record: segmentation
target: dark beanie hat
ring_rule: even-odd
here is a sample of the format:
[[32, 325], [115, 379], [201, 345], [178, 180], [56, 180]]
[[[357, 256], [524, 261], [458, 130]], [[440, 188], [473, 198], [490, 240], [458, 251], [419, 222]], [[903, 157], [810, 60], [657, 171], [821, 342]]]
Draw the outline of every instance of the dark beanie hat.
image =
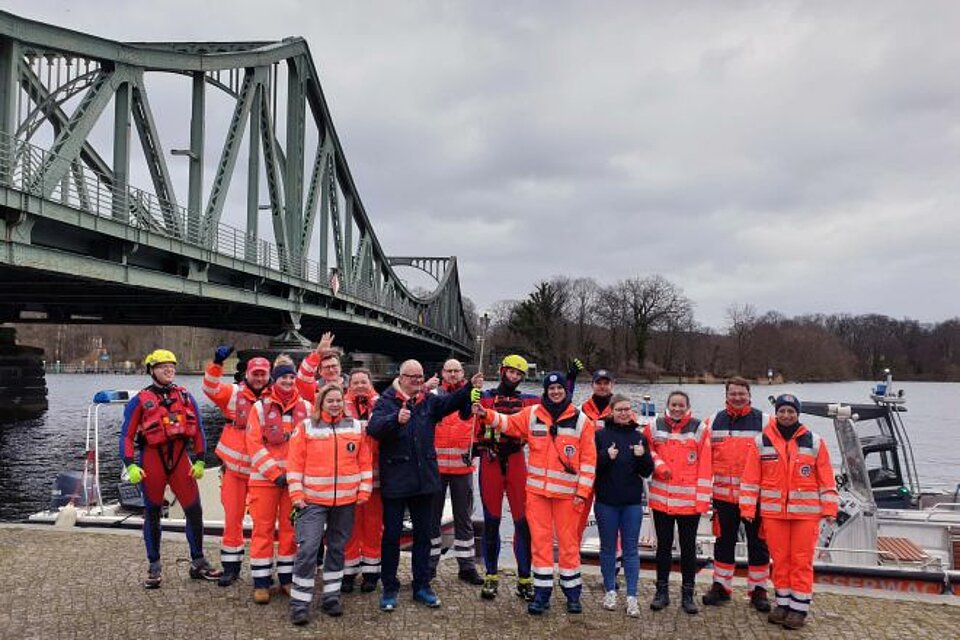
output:
[[782, 394], [775, 399], [775, 409], [778, 409], [783, 406], [792, 406], [800, 414], [800, 410], [801, 404], [798, 398], [791, 394]]
[[560, 372], [549, 372], [543, 379], [543, 388], [545, 392], [551, 384], [559, 384], [566, 389], [567, 385], [566, 376]]
[[292, 365], [288, 364], [281, 364], [274, 367], [271, 374], [271, 379], [274, 381], [278, 380], [281, 377], [288, 374], [296, 375], [296, 369]]

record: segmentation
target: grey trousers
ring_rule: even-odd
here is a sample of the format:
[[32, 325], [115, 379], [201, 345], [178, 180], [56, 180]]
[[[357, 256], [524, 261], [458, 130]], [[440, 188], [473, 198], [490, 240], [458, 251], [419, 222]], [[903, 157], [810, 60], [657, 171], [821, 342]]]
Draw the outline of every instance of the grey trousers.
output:
[[441, 554], [441, 521], [446, 494], [449, 487], [454, 516], [455, 538], [453, 553], [461, 571], [475, 569], [475, 555], [474, 532], [472, 517], [474, 508], [473, 493], [473, 473], [469, 474], [441, 474], [442, 490], [434, 496], [432, 525], [431, 530], [431, 546], [430, 565], [431, 573], [435, 574]]
[[295, 533], [298, 546], [298, 550], [293, 570], [293, 581], [291, 595], [291, 608], [308, 607], [312, 600], [315, 588], [317, 556], [321, 544], [326, 535], [322, 577], [323, 585], [321, 600], [339, 600], [343, 574], [345, 545], [352, 531], [355, 508], [354, 504], [333, 507], [313, 504], [309, 504], [301, 512], [295, 524]]

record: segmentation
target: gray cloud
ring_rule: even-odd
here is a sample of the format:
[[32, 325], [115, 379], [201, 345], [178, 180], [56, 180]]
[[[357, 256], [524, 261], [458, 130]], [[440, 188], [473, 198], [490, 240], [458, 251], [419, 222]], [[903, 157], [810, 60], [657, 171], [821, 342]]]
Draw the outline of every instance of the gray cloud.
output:
[[[459, 255], [464, 291], [482, 310], [499, 299], [524, 297], [537, 280], [559, 274], [593, 277], [603, 283], [659, 271], [694, 299], [698, 321], [720, 328], [726, 307], [735, 302], [786, 312], [873, 312], [932, 321], [957, 315], [960, 221], [957, 216], [960, 152], [960, 87], [953, 79], [960, 57], [955, 31], [960, 4], [928, 2], [922, 8], [898, 2], [798, 3], [523, 2], [500, 6], [465, 2], [366, 3], [232, 2], [227, 10], [212, 3], [11, 2], [8, 11], [120, 40], [270, 39], [299, 34], [308, 39], [355, 180], [385, 250], [395, 254]], [[172, 97], [167, 106], [186, 122], [188, 108]]]

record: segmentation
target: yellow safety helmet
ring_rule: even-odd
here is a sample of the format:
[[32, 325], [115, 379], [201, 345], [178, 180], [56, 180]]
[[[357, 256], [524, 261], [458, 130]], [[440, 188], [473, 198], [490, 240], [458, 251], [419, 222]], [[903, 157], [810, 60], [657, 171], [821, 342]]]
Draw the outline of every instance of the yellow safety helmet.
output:
[[144, 362], [148, 370], [153, 366], [164, 363], [170, 363], [177, 364], [177, 360], [174, 353], [165, 349], [156, 349], [145, 357]]
[[503, 358], [501, 364], [501, 368], [512, 368], [517, 370], [526, 375], [528, 371], [528, 361], [520, 355], [512, 354]]

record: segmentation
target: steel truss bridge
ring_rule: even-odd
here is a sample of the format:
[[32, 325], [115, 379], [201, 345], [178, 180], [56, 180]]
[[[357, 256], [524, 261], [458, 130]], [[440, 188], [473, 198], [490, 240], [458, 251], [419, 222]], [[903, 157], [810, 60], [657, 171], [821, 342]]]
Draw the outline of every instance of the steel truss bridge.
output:
[[[341, 147], [308, 45], [301, 37], [272, 42], [122, 43], [0, 13], [0, 321], [195, 326], [270, 334], [299, 331], [312, 338], [329, 329], [345, 347], [399, 356], [441, 357], [472, 354], [474, 340], [466, 323], [455, 257], [387, 257], [378, 241]], [[436, 285], [431, 293], [414, 292], [397, 276], [397, 266], [422, 270]], [[168, 87], [180, 83], [183, 97], [171, 106]], [[144, 190], [131, 184], [138, 173], [152, 188]], [[185, 207], [174, 187], [186, 183]], [[221, 144], [209, 130], [226, 129]], [[185, 157], [168, 163], [167, 154]]]

